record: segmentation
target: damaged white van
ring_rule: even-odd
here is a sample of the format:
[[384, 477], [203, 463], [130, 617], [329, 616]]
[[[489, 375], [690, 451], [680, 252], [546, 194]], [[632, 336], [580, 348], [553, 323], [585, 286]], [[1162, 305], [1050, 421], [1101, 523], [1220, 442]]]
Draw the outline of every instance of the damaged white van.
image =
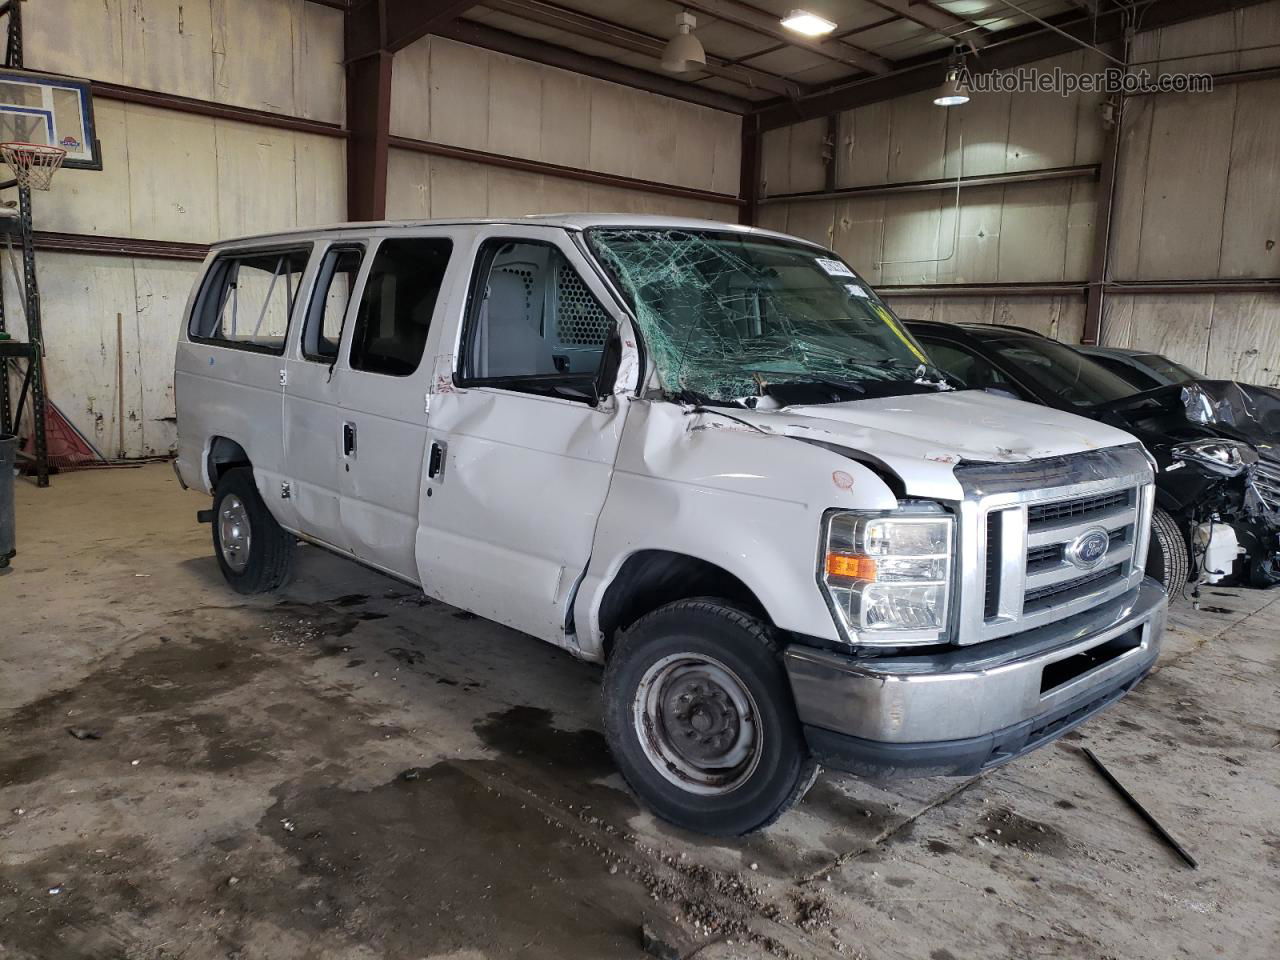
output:
[[1166, 616], [1164, 591], [1143, 576], [1153, 498], [1151, 461], [1130, 435], [1092, 421], [983, 392], [950, 390], [890, 310], [835, 253], [800, 239], [722, 223], [616, 215], [569, 215], [508, 221], [357, 223], [218, 243], [189, 301], [175, 361], [181, 481], [211, 496], [214, 554], [232, 588], [247, 593], [276, 589], [288, 579], [299, 538], [421, 587], [428, 595], [603, 663], [603, 726], [618, 765], [635, 792], [664, 819], [711, 834], [741, 834], [768, 825], [805, 794], [819, 764], [873, 778], [974, 774], [1050, 741], [1132, 689], [1156, 661]]

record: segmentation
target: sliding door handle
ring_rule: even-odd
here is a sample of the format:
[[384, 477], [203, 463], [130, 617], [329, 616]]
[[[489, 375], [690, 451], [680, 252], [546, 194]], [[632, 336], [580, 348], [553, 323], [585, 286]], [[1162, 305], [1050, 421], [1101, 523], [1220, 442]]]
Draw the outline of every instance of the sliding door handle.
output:
[[351, 457], [355, 455], [356, 449], [356, 428], [354, 423], [348, 422], [343, 422], [343, 455], [346, 457]]

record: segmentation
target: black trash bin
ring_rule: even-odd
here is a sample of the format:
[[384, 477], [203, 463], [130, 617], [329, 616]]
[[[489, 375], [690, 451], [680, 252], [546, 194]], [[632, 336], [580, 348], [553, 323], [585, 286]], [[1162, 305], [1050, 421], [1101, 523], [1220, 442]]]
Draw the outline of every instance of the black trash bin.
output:
[[10, 559], [16, 554], [16, 524], [14, 490], [14, 472], [18, 441], [16, 436], [0, 434], [0, 568], [8, 566]]

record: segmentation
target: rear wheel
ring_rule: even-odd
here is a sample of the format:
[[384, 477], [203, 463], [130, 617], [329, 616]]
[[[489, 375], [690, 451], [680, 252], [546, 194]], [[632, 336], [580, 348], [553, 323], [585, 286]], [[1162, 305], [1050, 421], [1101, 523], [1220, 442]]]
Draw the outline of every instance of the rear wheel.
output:
[[1151, 536], [1146, 567], [1146, 573], [1160, 582], [1169, 596], [1175, 596], [1187, 584], [1190, 573], [1190, 559], [1187, 540], [1178, 524], [1171, 515], [1161, 508], [1155, 507], [1152, 519]]
[[769, 628], [757, 619], [714, 600], [686, 600], [667, 605], [641, 619], [619, 639], [606, 668], [603, 687], [606, 739], [629, 786], [657, 815], [681, 827], [710, 835], [739, 835], [767, 826], [803, 797], [818, 769], [808, 752], [779, 653]]
[[295, 538], [280, 527], [259, 496], [250, 467], [240, 467], [229, 471], [218, 480], [214, 498], [213, 541], [215, 554], [224, 577], [238, 593], [252, 594], [272, 591], [285, 584], [292, 572], [296, 543]]

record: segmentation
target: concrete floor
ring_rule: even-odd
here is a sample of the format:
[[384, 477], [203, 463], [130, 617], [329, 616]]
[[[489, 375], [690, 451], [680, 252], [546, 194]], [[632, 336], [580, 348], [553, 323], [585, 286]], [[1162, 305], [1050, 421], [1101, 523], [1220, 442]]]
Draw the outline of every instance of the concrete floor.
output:
[[[420, 598], [402, 585], [305, 547], [297, 581], [281, 596], [243, 599], [224, 587], [195, 511], [208, 503], [178, 489], [168, 465], [58, 476], [47, 491], [19, 484], [20, 552], [0, 591], [0, 958], [95, 958], [589, 958], [638, 956], [641, 919], [669, 925], [681, 954], [701, 957], [1066, 958], [1275, 957], [1280, 934], [1280, 592], [1208, 590], [1201, 613], [1179, 603], [1159, 671], [1125, 701], [1056, 745], [979, 779], [910, 781], [885, 788], [825, 773], [799, 808], [768, 831], [739, 842], [713, 842], [659, 825], [625, 793], [597, 730], [598, 670], [531, 639]], [[1089, 744], [1200, 859], [1200, 870], [1187, 869], [1093, 771], [1078, 749]]]

